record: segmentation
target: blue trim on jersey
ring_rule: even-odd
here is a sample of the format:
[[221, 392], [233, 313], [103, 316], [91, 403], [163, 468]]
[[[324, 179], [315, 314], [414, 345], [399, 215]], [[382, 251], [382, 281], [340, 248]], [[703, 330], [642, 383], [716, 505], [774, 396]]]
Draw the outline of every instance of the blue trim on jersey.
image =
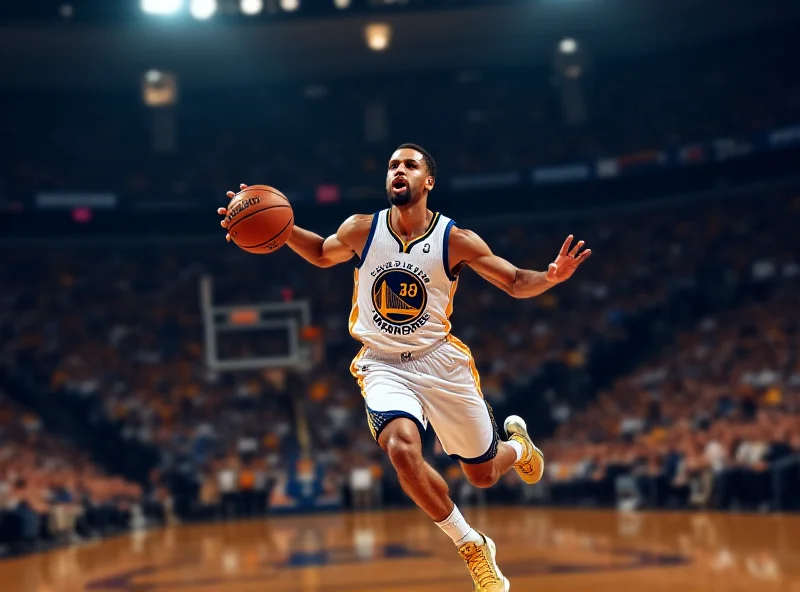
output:
[[364, 248], [358, 262], [355, 266], [357, 269], [361, 267], [366, 258], [375, 234], [378, 222], [379, 217], [382, 212], [378, 212], [373, 215], [373, 219], [371, 225], [370, 231], [367, 238]]
[[500, 440], [498, 434], [495, 433], [491, 444], [488, 450], [484, 454], [479, 457], [470, 459], [453, 454], [448, 455], [450, 459], [459, 461], [465, 464], [475, 465], [489, 462], [497, 456], [499, 449], [499, 444]]
[[443, 235], [443, 255], [442, 257], [444, 269], [447, 276], [451, 281], [455, 281], [458, 279], [452, 272], [449, 266], [449, 239], [451, 228], [455, 225], [455, 220], [450, 220], [445, 229]]
[[399, 419], [408, 419], [414, 422], [420, 435], [420, 439], [424, 442], [426, 428], [417, 417], [405, 411], [394, 410], [378, 412], [373, 410], [366, 405], [368, 419], [374, 431], [374, 438], [377, 443], [382, 432], [392, 421]]

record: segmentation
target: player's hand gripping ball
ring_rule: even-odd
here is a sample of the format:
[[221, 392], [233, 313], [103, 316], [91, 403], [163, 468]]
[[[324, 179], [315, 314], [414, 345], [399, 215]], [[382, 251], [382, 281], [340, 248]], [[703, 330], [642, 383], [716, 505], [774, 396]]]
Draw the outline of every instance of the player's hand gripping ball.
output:
[[294, 221], [293, 210], [287, 198], [278, 189], [265, 185], [255, 185], [251, 186], [241, 185], [241, 191], [235, 194], [227, 192], [231, 200], [227, 208], [220, 208], [217, 212], [224, 216], [222, 226], [228, 230], [228, 239], [247, 252], [262, 254], [274, 252], [285, 244], [292, 232]]

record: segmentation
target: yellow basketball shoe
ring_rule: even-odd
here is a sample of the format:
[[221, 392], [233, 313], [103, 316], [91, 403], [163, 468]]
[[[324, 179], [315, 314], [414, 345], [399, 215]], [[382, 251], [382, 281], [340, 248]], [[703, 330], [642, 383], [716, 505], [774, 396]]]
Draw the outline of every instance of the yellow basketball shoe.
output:
[[503, 576], [496, 562], [496, 547], [494, 542], [483, 533], [479, 533], [485, 542], [481, 545], [472, 542], [468, 542], [459, 547], [459, 553], [465, 561], [469, 570], [474, 583], [474, 592], [509, 592], [511, 587], [509, 580]]
[[544, 456], [541, 450], [536, 447], [528, 434], [525, 421], [519, 416], [512, 415], [507, 418], [504, 423], [504, 428], [509, 439], [519, 442], [523, 448], [522, 456], [519, 461], [514, 464], [515, 470], [526, 483], [531, 484], [537, 483], [542, 477], [544, 469]]

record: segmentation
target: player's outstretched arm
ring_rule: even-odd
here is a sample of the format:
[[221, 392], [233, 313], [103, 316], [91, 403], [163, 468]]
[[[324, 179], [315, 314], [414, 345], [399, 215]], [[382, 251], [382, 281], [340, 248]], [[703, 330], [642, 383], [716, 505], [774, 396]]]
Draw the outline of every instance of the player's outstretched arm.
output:
[[456, 228], [452, 228], [449, 241], [449, 264], [453, 269], [466, 264], [482, 277], [515, 298], [528, 298], [537, 296], [554, 286], [570, 278], [580, 264], [591, 255], [591, 249], [581, 250], [585, 241], [580, 241], [571, 249], [573, 235], [568, 236], [557, 257], [544, 272], [520, 269], [504, 259], [494, 254], [484, 240], [472, 231]]
[[[286, 243], [290, 248], [309, 262], [320, 267], [328, 267], [351, 260], [354, 254], [361, 254], [365, 245], [372, 224], [372, 215], [354, 215], [347, 219], [339, 228], [336, 233], [326, 238], [294, 225], [292, 233]], [[227, 213], [227, 208], [218, 208], [217, 213], [225, 217]], [[231, 200], [236, 194], [232, 191], [228, 191], [226, 195]], [[220, 223], [223, 228], [227, 228], [227, 221], [224, 217]], [[247, 184], [240, 184], [240, 191], [247, 188]], [[226, 240], [231, 241], [230, 235], [226, 233]]]
[[319, 267], [328, 267], [351, 260], [355, 253], [360, 256], [366, 243], [372, 221], [372, 215], [353, 215], [343, 222], [336, 233], [325, 238], [310, 231], [295, 226], [286, 244], [294, 251], [309, 262]]

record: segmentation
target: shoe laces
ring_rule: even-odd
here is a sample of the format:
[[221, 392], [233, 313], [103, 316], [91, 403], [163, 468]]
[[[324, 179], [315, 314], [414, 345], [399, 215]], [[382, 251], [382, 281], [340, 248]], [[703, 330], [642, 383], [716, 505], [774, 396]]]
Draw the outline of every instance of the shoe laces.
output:
[[471, 543], [471, 546], [461, 551], [462, 556], [467, 564], [468, 568], [481, 589], [486, 585], [499, 583], [498, 577], [485, 552], [485, 545], [481, 547]]

